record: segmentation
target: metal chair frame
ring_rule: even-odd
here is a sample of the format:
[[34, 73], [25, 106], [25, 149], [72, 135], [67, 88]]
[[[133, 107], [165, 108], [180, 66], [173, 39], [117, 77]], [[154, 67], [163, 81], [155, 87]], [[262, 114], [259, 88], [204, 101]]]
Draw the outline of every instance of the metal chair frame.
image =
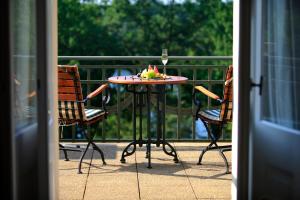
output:
[[[217, 95], [200, 86], [195, 87], [193, 94], [194, 103], [197, 107], [195, 116], [195, 120], [200, 119], [203, 123], [207, 131], [210, 140], [210, 144], [203, 148], [199, 157], [198, 163], [196, 164], [201, 165], [204, 154], [208, 151], [213, 150], [218, 150], [219, 153], [224, 161], [226, 168], [226, 173], [230, 173], [228, 161], [224, 153], [227, 151], [231, 151], [232, 147], [231, 145], [227, 145], [219, 146], [217, 143], [220, 138], [222, 134], [222, 130], [224, 126], [232, 121], [232, 79], [233, 81], [232, 74], [233, 69], [231, 64], [227, 71], [225, 84], [224, 89], [224, 95], [222, 99]], [[198, 99], [196, 94], [200, 92], [213, 99], [220, 103], [221, 108], [220, 115], [218, 120], [211, 119], [205, 116], [200, 113], [203, 107], [201, 101]], [[212, 126], [217, 129], [215, 131]]]

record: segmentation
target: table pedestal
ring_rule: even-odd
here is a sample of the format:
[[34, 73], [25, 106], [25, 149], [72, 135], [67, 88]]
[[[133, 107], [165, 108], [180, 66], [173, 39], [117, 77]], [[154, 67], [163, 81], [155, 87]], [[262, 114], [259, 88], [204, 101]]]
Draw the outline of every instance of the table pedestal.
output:
[[[122, 153], [121, 162], [125, 164], [125, 157], [132, 155], [136, 150], [136, 146], [142, 147], [145, 143], [147, 148], [146, 153], [146, 157], [148, 160], [148, 168], [152, 168], [151, 165], [151, 144], [156, 144], [157, 147], [161, 147], [159, 146], [162, 145], [163, 150], [167, 155], [172, 156], [175, 163], [178, 163], [178, 159], [176, 151], [172, 145], [166, 141], [165, 136], [165, 94], [166, 88], [165, 90], [165, 85], [155, 85], [156, 89], [154, 91], [151, 85], [145, 85], [145, 90], [138, 91], [134, 84], [130, 90], [128, 86], [126, 86], [126, 91], [133, 93], [133, 141], [126, 146]], [[156, 140], [152, 140], [151, 135], [151, 115], [150, 117], [151, 111], [151, 94], [155, 94], [157, 102], [157, 135]], [[143, 116], [142, 109], [145, 105], [143, 100], [146, 96], [147, 116], [147, 140], [143, 140], [142, 133], [142, 118]], [[139, 138], [137, 139], [136, 121], [137, 119], [137, 107], [139, 110]], [[169, 152], [166, 148], [167, 145], [170, 150]]]

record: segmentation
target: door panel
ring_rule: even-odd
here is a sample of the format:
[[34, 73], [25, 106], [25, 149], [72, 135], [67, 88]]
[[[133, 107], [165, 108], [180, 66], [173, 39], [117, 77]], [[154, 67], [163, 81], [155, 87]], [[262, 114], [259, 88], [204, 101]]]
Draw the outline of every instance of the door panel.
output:
[[[13, 113], [15, 134], [14, 138], [15, 144], [15, 193], [15, 199], [29, 198], [27, 199], [37, 199], [38, 195], [35, 188], [38, 188], [37, 163], [37, 109], [37, 80], [36, 31], [36, 5], [34, 0], [15, 0], [11, 2], [11, 35], [12, 39], [11, 52], [12, 73], [13, 91]], [[31, 181], [30, 182], [24, 177], [30, 177]]]
[[263, 78], [261, 96], [258, 90], [253, 89], [251, 93], [251, 114], [252, 118], [251, 131], [251, 145], [252, 163], [250, 163], [252, 171], [250, 175], [251, 184], [250, 195], [252, 199], [300, 199], [300, 194], [299, 190], [300, 186], [299, 168], [300, 164], [300, 109], [299, 105], [300, 99], [300, 29], [300, 24], [296, 22], [300, 19], [300, 3], [296, 0], [268, 0], [264, 1], [255, 1], [255, 11], [258, 16], [253, 27], [253, 32], [255, 40], [252, 51], [253, 59], [252, 64], [252, 75], [251, 79], [258, 81], [261, 75]]

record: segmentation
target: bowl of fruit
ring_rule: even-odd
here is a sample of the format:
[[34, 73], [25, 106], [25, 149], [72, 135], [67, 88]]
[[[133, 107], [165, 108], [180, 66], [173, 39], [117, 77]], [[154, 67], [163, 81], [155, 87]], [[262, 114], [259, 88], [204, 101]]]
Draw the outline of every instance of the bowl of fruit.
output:
[[148, 67], [148, 69], [144, 69], [141, 73], [138, 74], [139, 77], [143, 79], [165, 79], [168, 77], [165, 74], [159, 73], [157, 66], [154, 65], [153, 68], [150, 64]]

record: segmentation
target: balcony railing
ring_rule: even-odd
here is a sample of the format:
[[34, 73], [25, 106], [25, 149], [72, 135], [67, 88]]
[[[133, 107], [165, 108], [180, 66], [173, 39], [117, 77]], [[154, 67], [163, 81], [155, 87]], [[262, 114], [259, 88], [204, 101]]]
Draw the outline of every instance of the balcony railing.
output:
[[[175, 85], [171, 91], [167, 93], [166, 106], [166, 137], [172, 141], [191, 141], [208, 140], [204, 128], [200, 121], [195, 121], [194, 118], [196, 107], [193, 103], [192, 96], [194, 85], [204, 85], [209, 89], [222, 96], [223, 85], [225, 77], [226, 68], [232, 63], [232, 56], [169, 56], [169, 61], [167, 67], [167, 74], [174, 75], [184, 76], [189, 79], [188, 83], [184, 85]], [[59, 64], [77, 64], [79, 68], [83, 87], [83, 93], [88, 94], [101, 84], [107, 82], [107, 79], [112, 76], [123, 75], [136, 74], [149, 65], [157, 65], [162, 73], [162, 68], [160, 56], [59, 56]], [[132, 139], [132, 95], [126, 92], [122, 85], [110, 85], [112, 98], [108, 108], [110, 114], [107, 120], [89, 128], [90, 131], [96, 133], [96, 140], [103, 141], [127, 141]], [[66, 131], [61, 137], [61, 141], [80, 141], [83, 139], [81, 133], [73, 127]], [[222, 140], [231, 140], [230, 127], [223, 133]], [[201, 95], [202, 100], [208, 103], [204, 106], [211, 107], [216, 105], [208, 98]], [[97, 100], [88, 102], [87, 106], [92, 107], [97, 106]], [[143, 121], [143, 128], [146, 128], [146, 121]], [[153, 111], [153, 121], [157, 120]], [[155, 134], [155, 128], [151, 131]], [[155, 102], [153, 97], [153, 103]]]

